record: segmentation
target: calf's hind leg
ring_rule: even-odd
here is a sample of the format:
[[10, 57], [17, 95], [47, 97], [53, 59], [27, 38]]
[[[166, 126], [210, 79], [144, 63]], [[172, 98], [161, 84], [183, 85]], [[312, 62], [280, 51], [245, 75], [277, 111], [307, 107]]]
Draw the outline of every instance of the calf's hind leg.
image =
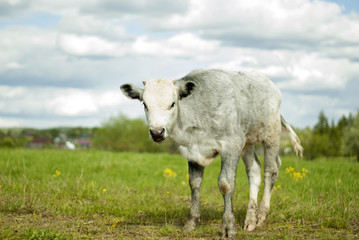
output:
[[268, 131], [267, 138], [263, 141], [264, 155], [264, 188], [263, 197], [259, 206], [257, 217], [258, 219], [257, 226], [261, 226], [265, 224], [264, 223], [269, 213], [271, 196], [273, 187], [277, 179], [281, 162], [279, 157], [279, 153], [281, 130], [281, 123], [280, 116], [279, 112], [273, 114], [270, 118]]
[[202, 180], [203, 179], [204, 167], [190, 161], [188, 163], [189, 183], [191, 190], [191, 202], [188, 219], [184, 227], [184, 230], [189, 231], [190, 231], [194, 230], [197, 225], [199, 224], [200, 220], [200, 195]]
[[244, 223], [244, 230], [252, 231], [256, 228], [257, 220], [257, 213], [258, 207], [257, 198], [260, 184], [261, 180], [261, 168], [260, 163], [254, 151], [254, 146], [247, 146], [242, 158], [245, 165], [248, 178], [249, 190], [249, 200], [247, 212], [246, 217]]
[[261, 226], [265, 224], [264, 223], [269, 213], [271, 196], [273, 187], [277, 179], [280, 165], [281, 165], [281, 161], [278, 154], [279, 150], [279, 146], [269, 146], [265, 144], [264, 145], [264, 191], [262, 200], [260, 204], [257, 217], [258, 217], [258, 221], [257, 226]]

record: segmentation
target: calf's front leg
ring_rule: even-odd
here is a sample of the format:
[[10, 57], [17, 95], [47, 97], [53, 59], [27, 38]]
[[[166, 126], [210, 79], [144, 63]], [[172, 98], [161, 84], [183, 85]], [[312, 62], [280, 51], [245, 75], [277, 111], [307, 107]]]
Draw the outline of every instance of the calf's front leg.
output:
[[236, 171], [239, 158], [240, 155], [236, 156], [228, 155], [222, 155], [221, 167], [221, 171], [218, 180], [219, 189], [223, 196], [224, 200], [224, 213], [222, 219], [222, 229], [223, 237], [229, 237], [234, 238], [236, 235], [236, 227], [235, 216], [233, 211], [232, 198], [234, 192], [235, 186]]
[[189, 231], [190, 231], [194, 230], [197, 225], [199, 224], [200, 220], [200, 194], [202, 181], [203, 177], [204, 167], [201, 166], [193, 162], [189, 161], [188, 162], [189, 183], [191, 190], [191, 205], [189, 211], [189, 216], [187, 221], [184, 227], [184, 230]]

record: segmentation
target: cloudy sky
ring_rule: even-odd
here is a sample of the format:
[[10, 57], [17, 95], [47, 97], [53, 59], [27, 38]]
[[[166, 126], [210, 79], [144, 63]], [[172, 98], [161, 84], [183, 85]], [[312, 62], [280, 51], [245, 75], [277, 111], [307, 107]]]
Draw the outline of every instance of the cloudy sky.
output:
[[58, 126], [98, 126], [109, 117], [121, 112], [130, 117], [144, 117], [142, 106], [138, 101], [128, 100], [122, 95], [119, 86], [124, 83], [133, 83], [140, 86], [142, 81], [156, 78], [177, 79], [197, 68], [219, 68], [237, 71], [259, 71], [269, 76], [283, 92], [282, 115], [295, 127], [313, 126], [316, 122], [319, 111], [323, 110], [330, 119], [337, 120], [341, 115], [356, 111], [359, 107], [359, 1], [341, 0], [322, 1], [298, 0], [227, 0], [184, 0], [178, 1], [150, 0], [0, 0], [0, 127], [33, 127], [42, 128]]

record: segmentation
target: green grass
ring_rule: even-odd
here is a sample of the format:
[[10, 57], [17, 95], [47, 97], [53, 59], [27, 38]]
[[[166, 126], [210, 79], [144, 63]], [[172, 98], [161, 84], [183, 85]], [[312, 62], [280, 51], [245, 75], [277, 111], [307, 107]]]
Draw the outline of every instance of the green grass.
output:
[[[217, 179], [220, 169], [220, 162], [217, 158], [205, 171], [202, 189], [202, 207], [201, 226], [192, 233], [182, 232], [182, 227], [187, 217], [190, 199], [190, 191], [186, 180], [187, 168], [186, 160], [179, 155], [155, 154], [118, 153], [99, 151], [32, 150], [20, 149], [14, 150], [0, 149], [0, 239], [170, 239], [218, 239], [221, 235], [221, 217], [223, 210], [223, 200], [217, 186]], [[243, 232], [242, 228], [248, 202], [248, 185], [243, 163], [238, 166], [236, 191], [233, 199], [237, 221], [238, 237], [242, 239], [359, 239], [359, 164], [352, 159], [321, 159], [310, 162], [293, 157], [282, 157], [282, 165], [271, 203], [271, 211], [265, 226], [251, 233]], [[287, 174], [288, 167], [294, 168], [294, 172], [302, 172], [303, 167], [309, 171], [301, 178], [295, 179], [292, 172]], [[163, 173], [166, 167], [177, 173], [177, 177], [164, 177]]]

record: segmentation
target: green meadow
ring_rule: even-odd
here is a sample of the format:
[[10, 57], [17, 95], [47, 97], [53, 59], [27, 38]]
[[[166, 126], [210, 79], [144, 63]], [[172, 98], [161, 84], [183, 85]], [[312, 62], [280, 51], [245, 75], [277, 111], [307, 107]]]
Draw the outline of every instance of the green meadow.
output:
[[[220, 169], [220, 161], [218, 157], [205, 171], [201, 199], [202, 209], [201, 226], [191, 233], [181, 231], [188, 214], [190, 200], [190, 191], [187, 181], [187, 162], [181, 155], [133, 153], [121, 153], [93, 150], [81, 151], [11, 149], [0, 149], [0, 239], [221, 239], [221, 218], [223, 210], [223, 200], [217, 185], [217, 179]], [[248, 200], [248, 185], [244, 165], [241, 161], [238, 168], [235, 194], [233, 199], [237, 221], [238, 239], [359, 239], [359, 163], [349, 158], [321, 159], [307, 161], [294, 157], [282, 157], [282, 164], [271, 202], [271, 210], [265, 226], [250, 233], [242, 231]]]

